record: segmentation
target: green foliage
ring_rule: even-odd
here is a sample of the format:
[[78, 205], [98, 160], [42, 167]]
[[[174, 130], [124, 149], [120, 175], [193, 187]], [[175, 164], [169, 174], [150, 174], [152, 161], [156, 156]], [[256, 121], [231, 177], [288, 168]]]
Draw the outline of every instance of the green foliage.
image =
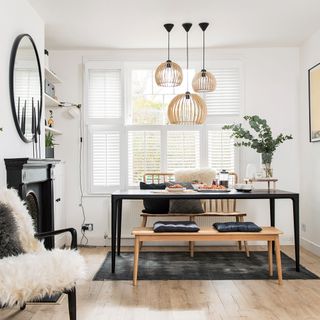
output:
[[234, 145], [238, 147], [243, 146], [250, 147], [255, 150], [259, 153], [265, 154], [269, 154], [271, 158], [275, 151], [278, 146], [287, 140], [293, 139], [291, 135], [285, 135], [281, 133], [275, 138], [273, 138], [271, 129], [266, 120], [261, 118], [256, 115], [251, 116], [244, 116], [244, 119], [248, 122], [250, 126], [253, 130], [248, 130], [242, 127], [242, 124], [225, 125], [222, 129], [232, 131], [232, 136], [238, 140]]
[[52, 132], [47, 132], [45, 135], [45, 147], [52, 148], [54, 148], [55, 145], [58, 145], [54, 142], [55, 140], [55, 138]]

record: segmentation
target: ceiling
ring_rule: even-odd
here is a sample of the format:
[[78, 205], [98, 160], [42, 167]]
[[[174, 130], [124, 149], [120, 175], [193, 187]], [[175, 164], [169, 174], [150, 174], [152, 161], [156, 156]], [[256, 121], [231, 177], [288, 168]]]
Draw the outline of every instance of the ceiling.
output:
[[28, 0], [46, 23], [46, 46], [50, 49], [95, 49], [118, 48], [162, 48], [166, 46], [166, 32], [162, 25], [169, 22], [176, 24], [171, 33], [173, 47], [179, 48], [185, 46], [185, 34], [181, 26], [182, 22], [192, 22], [194, 25], [190, 31], [190, 47], [201, 47], [201, 31], [197, 24], [201, 22], [210, 22], [207, 32], [207, 47], [259, 47], [282, 46], [298, 46], [310, 35], [320, 27], [320, 0], [314, 0], [210, 0], [67, 0]]

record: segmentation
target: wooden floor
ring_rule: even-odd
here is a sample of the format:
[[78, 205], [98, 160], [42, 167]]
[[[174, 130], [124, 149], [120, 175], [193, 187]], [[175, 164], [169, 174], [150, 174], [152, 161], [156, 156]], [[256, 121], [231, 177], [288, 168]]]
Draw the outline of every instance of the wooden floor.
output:
[[[133, 319], [144, 320], [217, 320], [250, 319], [254, 320], [273, 319], [285, 320], [289, 319], [300, 320], [320, 319], [320, 280], [296, 280], [284, 281], [283, 286], [279, 286], [275, 280], [217, 281], [139, 281], [138, 286], [133, 288], [131, 281], [89, 281], [78, 282], [78, 320], [129, 320]], [[38, 306], [31, 305], [21, 312], [16, 309], [10, 309], [0, 310], [0, 319], [31, 320], [61, 320], [68, 319], [66, 297], [60, 305], [48, 306], [44, 305]], [[84, 248], [80, 250], [85, 257], [89, 266], [91, 278], [99, 268], [108, 250], [108, 248]], [[320, 258], [302, 249], [302, 264], [314, 273], [320, 275]], [[293, 247], [282, 247], [283, 251], [292, 257]]]

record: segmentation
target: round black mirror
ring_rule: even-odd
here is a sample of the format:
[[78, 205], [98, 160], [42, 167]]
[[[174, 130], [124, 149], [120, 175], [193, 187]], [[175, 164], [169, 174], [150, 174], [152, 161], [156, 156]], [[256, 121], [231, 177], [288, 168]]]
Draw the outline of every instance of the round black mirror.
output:
[[18, 36], [14, 42], [11, 54], [10, 65], [10, 77], [9, 81], [10, 85], [10, 95], [12, 111], [17, 130], [22, 140], [26, 142], [31, 142], [40, 130], [40, 122], [42, 110], [42, 82], [40, 62], [36, 46], [31, 36], [27, 34], [22, 34]]

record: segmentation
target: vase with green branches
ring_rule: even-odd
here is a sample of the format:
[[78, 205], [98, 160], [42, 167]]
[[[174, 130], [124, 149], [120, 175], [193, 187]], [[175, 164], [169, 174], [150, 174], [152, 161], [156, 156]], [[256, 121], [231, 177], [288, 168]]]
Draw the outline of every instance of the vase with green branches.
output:
[[256, 115], [251, 116], [244, 116], [244, 118], [248, 123], [252, 130], [245, 129], [240, 122], [240, 124], [225, 125], [222, 129], [225, 130], [231, 130], [232, 132], [231, 137], [236, 138], [235, 146], [239, 147], [242, 146], [250, 147], [256, 151], [256, 152], [261, 154], [261, 160], [265, 174], [265, 178], [271, 178], [273, 174], [272, 166], [271, 165], [274, 153], [281, 143], [287, 140], [293, 139], [292, 135], [279, 134], [278, 136], [274, 138], [270, 127], [265, 119], [263, 119]]

